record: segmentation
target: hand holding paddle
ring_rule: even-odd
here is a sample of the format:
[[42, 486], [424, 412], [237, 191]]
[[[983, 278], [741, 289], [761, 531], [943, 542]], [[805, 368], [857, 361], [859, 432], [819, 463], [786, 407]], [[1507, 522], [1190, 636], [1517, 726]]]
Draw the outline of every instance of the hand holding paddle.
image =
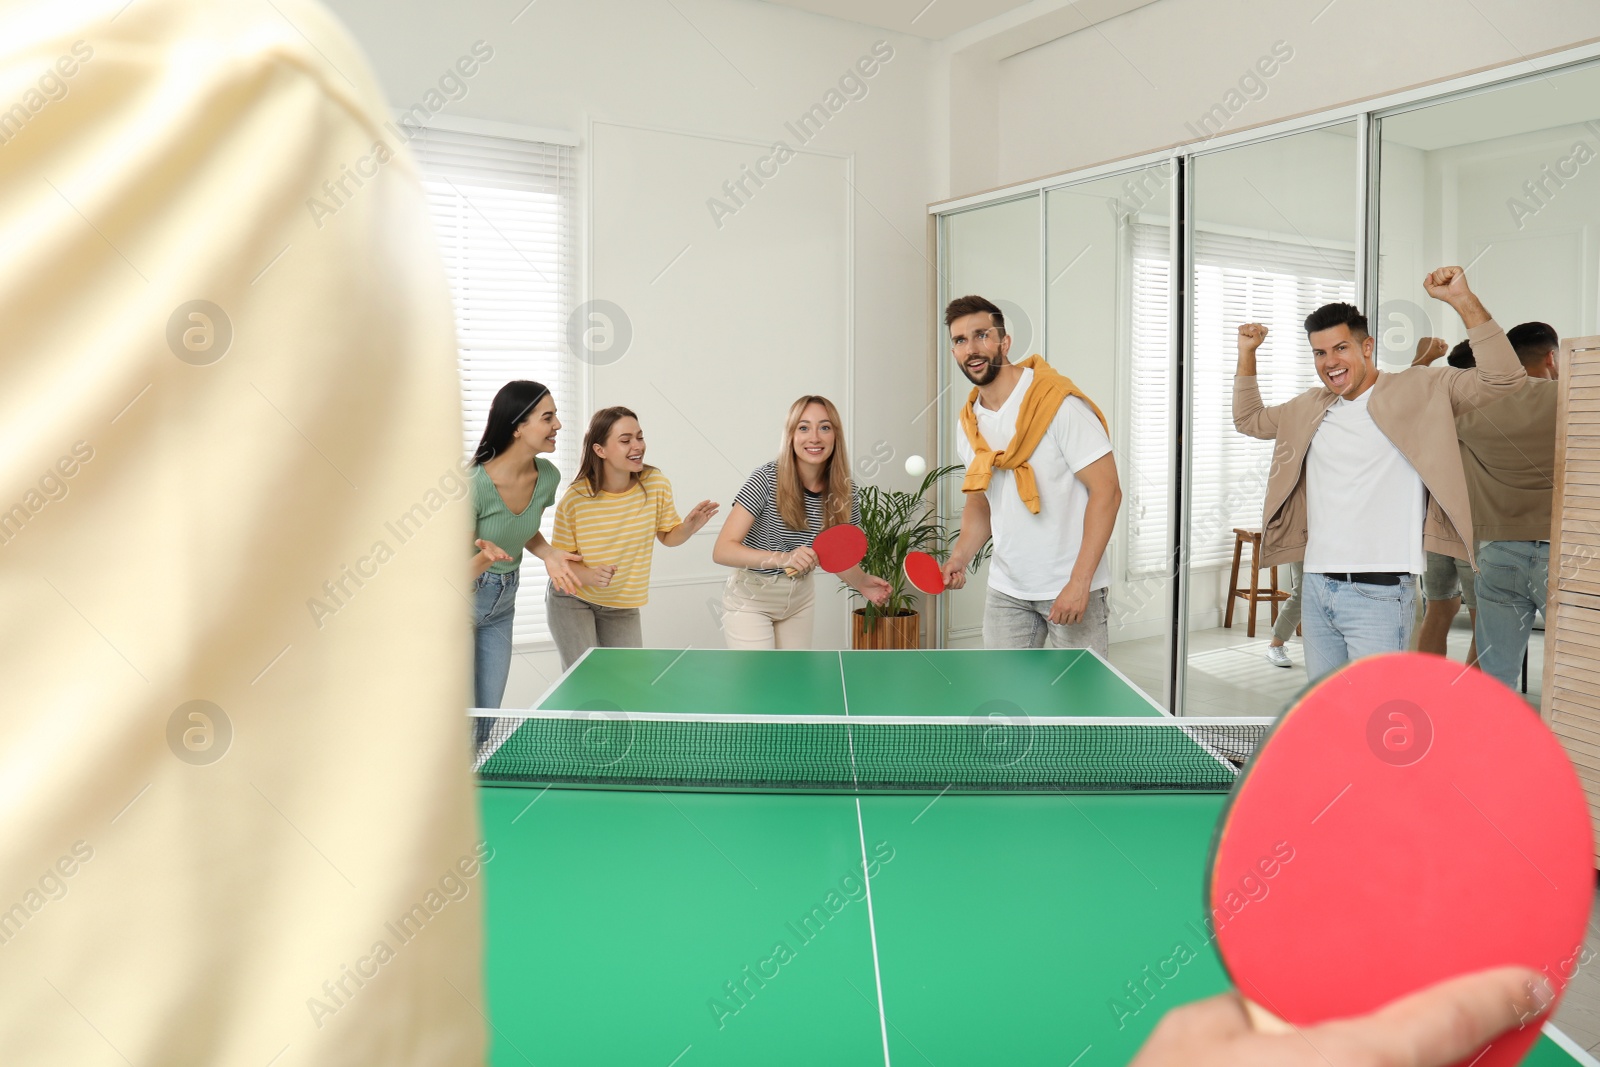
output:
[[[1561, 744], [1520, 697], [1488, 676], [1437, 656], [1411, 653], [1363, 658], [1315, 684], [1283, 715], [1236, 782], [1214, 839], [1207, 890], [1217, 952], [1241, 993], [1293, 1027], [1304, 1028], [1374, 1012], [1425, 987], [1486, 968], [1517, 964], [1540, 972], [1553, 991], [1543, 1007], [1550, 1007], [1574, 972], [1583, 946], [1594, 886], [1591, 824], [1585, 795]], [[1539, 1037], [1538, 1025], [1484, 1028], [1478, 1041], [1494, 1040], [1475, 1057], [1465, 1046], [1426, 1062], [1505, 1067], [1517, 1063]]]
[[810, 546], [803, 546], [778, 557], [785, 574], [792, 577], [809, 573], [817, 564], [817, 556], [815, 550]]
[[[816, 536], [811, 547], [815, 554], [817, 563], [827, 572], [836, 574], [856, 566], [865, 556], [867, 549], [867, 539], [863, 529], [852, 524], [841, 524], [827, 528]], [[786, 575], [795, 576], [809, 570], [790, 565], [784, 567]]]
[[1264, 1031], [1253, 1023], [1244, 1000], [1232, 992], [1173, 1009], [1161, 1020], [1130, 1067], [1346, 1067], [1350, 1065], [1395, 1064], [1410, 1067], [1445, 1067], [1467, 1060], [1487, 1042], [1541, 1015], [1550, 1005], [1549, 989], [1539, 985], [1537, 973], [1519, 968], [1499, 968], [1446, 981], [1399, 1000], [1365, 1016], [1343, 1019], [1307, 1028]]

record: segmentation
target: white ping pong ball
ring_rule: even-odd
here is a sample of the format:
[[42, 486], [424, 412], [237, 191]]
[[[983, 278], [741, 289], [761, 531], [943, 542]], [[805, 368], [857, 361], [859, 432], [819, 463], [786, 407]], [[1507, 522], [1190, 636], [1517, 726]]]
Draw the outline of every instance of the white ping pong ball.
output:
[[913, 455], [907, 458], [905, 462], [905, 469], [908, 475], [915, 477], [920, 477], [927, 471], [926, 462], [921, 456]]

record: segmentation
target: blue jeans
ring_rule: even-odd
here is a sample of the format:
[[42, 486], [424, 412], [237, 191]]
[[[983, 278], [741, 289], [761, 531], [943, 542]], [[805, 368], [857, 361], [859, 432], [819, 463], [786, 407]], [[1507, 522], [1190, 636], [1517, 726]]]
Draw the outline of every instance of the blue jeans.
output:
[[1402, 575], [1398, 586], [1375, 585], [1333, 580], [1321, 573], [1306, 572], [1302, 577], [1304, 651], [1308, 679], [1313, 683], [1352, 660], [1376, 654], [1404, 651], [1408, 646], [1414, 622], [1416, 576]]
[[[512, 634], [515, 604], [519, 583], [519, 571], [500, 573], [488, 571], [478, 577], [474, 585], [474, 613], [475, 635], [474, 660], [474, 707], [496, 709], [500, 707], [507, 681], [512, 653]], [[478, 718], [475, 722], [475, 742], [480, 745], [487, 736], [491, 720]]]
[[1478, 667], [1514, 690], [1518, 687], [1518, 676], [1536, 614], [1543, 611], [1546, 603], [1549, 554], [1549, 543], [1542, 541], [1485, 541], [1478, 545], [1478, 610], [1475, 635], [1478, 648]]

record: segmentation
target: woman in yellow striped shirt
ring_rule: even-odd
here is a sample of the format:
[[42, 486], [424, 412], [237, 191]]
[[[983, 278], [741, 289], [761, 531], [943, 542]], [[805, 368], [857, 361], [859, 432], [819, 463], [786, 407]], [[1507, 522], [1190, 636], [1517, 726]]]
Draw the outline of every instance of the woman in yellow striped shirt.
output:
[[640, 609], [647, 601], [654, 541], [673, 548], [684, 543], [716, 513], [718, 504], [704, 499], [680, 520], [674, 505], [670, 482], [657, 468], [644, 464], [645, 440], [635, 412], [620, 406], [603, 409], [593, 416], [583, 446], [579, 471], [556, 508], [553, 546], [583, 556], [583, 563], [570, 565], [582, 584], [572, 595], [548, 585], [546, 593], [547, 618], [565, 671], [590, 647], [642, 647]]

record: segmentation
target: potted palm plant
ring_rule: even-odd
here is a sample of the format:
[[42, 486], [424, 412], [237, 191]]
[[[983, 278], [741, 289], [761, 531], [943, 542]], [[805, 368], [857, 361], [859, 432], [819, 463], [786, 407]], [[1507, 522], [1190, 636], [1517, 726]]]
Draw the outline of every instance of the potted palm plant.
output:
[[[908, 552], [923, 551], [944, 562], [959, 532], [947, 532], [927, 494], [942, 477], [965, 469], [959, 465], [949, 465], [929, 471], [916, 492], [888, 491], [872, 485], [857, 486], [862, 528], [867, 535], [868, 550], [860, 565], [866, 573], [885, 579], [892, 588], [885, 606], [877, 607], [852, 589], [851, 595], [863, 603], [853, 611], [852, 649], [914, 649], [920, 647], [920, 617], [916, 591], [905, 579], [904, 564]], [[975, 572], [988, 549], [976, 556], [971, 567]]]

